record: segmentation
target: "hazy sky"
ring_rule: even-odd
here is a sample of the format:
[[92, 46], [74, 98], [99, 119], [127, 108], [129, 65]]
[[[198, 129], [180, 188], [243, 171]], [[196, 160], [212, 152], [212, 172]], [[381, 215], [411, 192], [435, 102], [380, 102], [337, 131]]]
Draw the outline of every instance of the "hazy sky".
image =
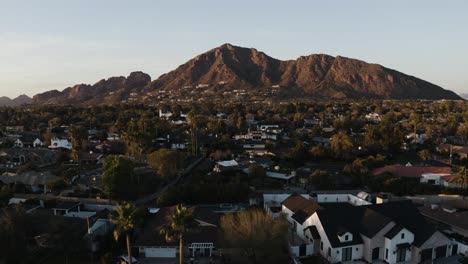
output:
[[256, 48], [278, 59], [294, 59], [302, 55], [321, 53], [346, 56], [380, 64], [429, 81], [457, 92], [468, 92], [468, 1], [397, 0], [387, 1], [365, 0], [279, 1], [267, 0], [263, 1], [245, 0], [228, 1], [216, 0], [157, 1], [81, 0], [53, 0], [8, 1], [0, 0], [0, 95], [15, 96], [24, 93], [30, 95], [53, 89], [62, 89], [78, 83], [94, 83], [101, 79], [113, 76], [126, 76], [132, 71], [141, 70], [151, 75], [153, 79], [185, 62], [200, 53], [225, 43]]

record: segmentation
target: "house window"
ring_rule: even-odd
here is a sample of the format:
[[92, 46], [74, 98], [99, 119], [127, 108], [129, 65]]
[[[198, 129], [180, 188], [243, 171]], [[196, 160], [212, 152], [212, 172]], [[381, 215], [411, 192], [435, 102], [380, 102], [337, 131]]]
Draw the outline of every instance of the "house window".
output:
[[356, 247], [356, 251], [359, 251], [359, 248]]
[[350, 236], [346, 235], [345, 237], [345, 241], [348, 241], [348, 237]]
[[320, 244], [320, 248], [323, 252], [323, 242], [321, 242]]
[[404, 239], [405, 235], [403, 232], [401, 235], [401, 239]]
[[385, 259], [388, 259], [388, 247], [385, 252]]
[[331, 248], [328, 248], [328, 256], [331, 256]]

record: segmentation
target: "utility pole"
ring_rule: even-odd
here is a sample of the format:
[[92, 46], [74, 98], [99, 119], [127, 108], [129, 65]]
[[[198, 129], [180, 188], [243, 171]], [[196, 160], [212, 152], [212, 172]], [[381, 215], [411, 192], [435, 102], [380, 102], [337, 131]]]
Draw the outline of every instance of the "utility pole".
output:
[[452, 167], [452, 144], [450, 144], [450, 164]]

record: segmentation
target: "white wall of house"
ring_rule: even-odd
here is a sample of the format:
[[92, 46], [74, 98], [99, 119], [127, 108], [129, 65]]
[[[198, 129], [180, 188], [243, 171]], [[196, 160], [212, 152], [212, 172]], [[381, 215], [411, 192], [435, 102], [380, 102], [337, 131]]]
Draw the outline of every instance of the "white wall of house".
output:
[[331, 257], [327, 258], [330, 262], [334, 263], [338, 262], [342, 262], [342, 258], [343, 250], [346, 248], [351, 248], [352, 255], [351, 256], [351, 260], [358, 260], [363, 258], [363, 245], [361, 244], [357, 245], [354, 245], [340, 248], [332, 249], [331, 255], [333, 255]]
[[287, 206], [282, 205], [282, 214], [283, 212], [286, 216], [287, 221], [292, 224], [294, 221], [294, 219], [292, 219], [293, 212], [286, 207]]
[[309, 256], [313, 255], [313, 244], [307, 244], [306, 247], [306, 251], [304, 256], [300, 256], [300, 246], [290, 246], [290, 253], [291, 251], [292, 256], [296, 257], [300, 257]]
[[320, 203], [349, 203], [356, 206], [368, 205], [372, 204], [360, 198], [350, 194], [317, 194], [317, 202]]
[[140, 247], [140, 253], [142, 253], [148, 258], [174, 258], [176, 257], [176, 253], [177, 251], [175, 247]]
[[16, 139], [14, 143], [15, 148], [16, 147], [20, 147], [20, 148], [24, 147], [24, 146], [23, 142], [19, 139]]
[[[277, 204], [278, 207], [285, 199], [292, 195], [290, 194], [271, 194], [265, 193], [267, 194], [263, 194], [263, 199], [264, 203], [269, 205], [272, 204]], [[300, 195], [307, 199], [310, 199], [310, 196], [307, 194]]]
[[72, 144], [66, 139], [52, 138], [51, 141], [51, 146], [50, 144], [49, 148], [61, 148], [70, 149], [72, 148]]
[[430, 183], [434, 185], [444, 185], [445, 181], [440, 177], [451, 175], [449, 174], [430, 173], [425, 173], [421, 175], [420, 182], [423, 183]]
[[434, 249], [441, 246], [447, 246], [447, 252], [446, 256], [450, 256], [451, 254], [451, 247], [452, 241], [440, 232], [438, 231], [437, 231], [418, 248], [413, 246], [412, 259], [415, 262], [419, 263], [421, 260], [421, 251], [427, 249], [432, 249], [432, 259], [436, 258], [436, 254]]
[[459, 242], [457, 242], [458, 244], [458, 254], [464, 254], [465, 256], [468, 255], [468, 244], [464, 244]]
[[349, 232], [346, 232], [340, 236], [338, 236], [338, 239], [341, 240], [339, 241], [343, 243], [344, 242], [352, 241], [353, 239], [353, 234]]
[[36, 138], [33, 143], [33, 147], [35, 148], [37, 147], [41, 147], [45, 145], [44, 142], [43, 142], [38, 138]]
[[379, 258], [380, 260], [384, 260], [385, 254], [384, 256], [385, 246], [385, 239], [384, 235], [396, 224], [393, 222], [391, 222], [371, 238], [369, 238], [363, 235], [360, 236], [362, 237], [364, 244], [364, 248], [363, 257], [367, 262], [371, 263], [372, 261], [372, 252], [374, 248], [379, 248]]
[[[385, 238], [385, 243], [384, 256], [386, 257], [386, 252], [388, 249], [388, 258], [384, 258], [388, 263], [396, 263], [397, 257], [397, 246], [398, 244], [407, 243], [411, 244], [414, 240], [414, 234], [408, 230], [404, 228], [403, 228], [400, 232], [391, 239]], [[411, 260], [412, 256], [412, 251], [411, 253], [408, 249], [406, 252], [406, 256], [405, 261], [407, 261]]]

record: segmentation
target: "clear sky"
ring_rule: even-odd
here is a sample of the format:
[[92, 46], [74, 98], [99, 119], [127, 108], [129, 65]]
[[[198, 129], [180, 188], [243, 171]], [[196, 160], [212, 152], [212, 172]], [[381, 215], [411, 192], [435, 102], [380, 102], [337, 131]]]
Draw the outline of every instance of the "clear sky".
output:
[[321, 53], [357, 58], [368, 62], [380, 64], [429, 81], [458, 93], [468, 92], [468, 0], [439, 1], [427, 0], [399, 0], [385, 1], [369, 0], [315, 1], [237, 0], [233, 1], [211, 0], [122, 1], [118, 0], [37, 0], [12, 1], [0, 0], [0, 95], [15, 96], [24, 93], [31, 96], [37, 93], [53, 89], [61, 90], [69, 86], [80, 83], [93, 83], [112, 76], [127, 76], [130, 72], [140, 70], [150, 74], [153, 79], [185, 62], [200, 53], [225, 43], [248, 47], [254, 47], [277, 59], [294, 59], [302, 55]]

